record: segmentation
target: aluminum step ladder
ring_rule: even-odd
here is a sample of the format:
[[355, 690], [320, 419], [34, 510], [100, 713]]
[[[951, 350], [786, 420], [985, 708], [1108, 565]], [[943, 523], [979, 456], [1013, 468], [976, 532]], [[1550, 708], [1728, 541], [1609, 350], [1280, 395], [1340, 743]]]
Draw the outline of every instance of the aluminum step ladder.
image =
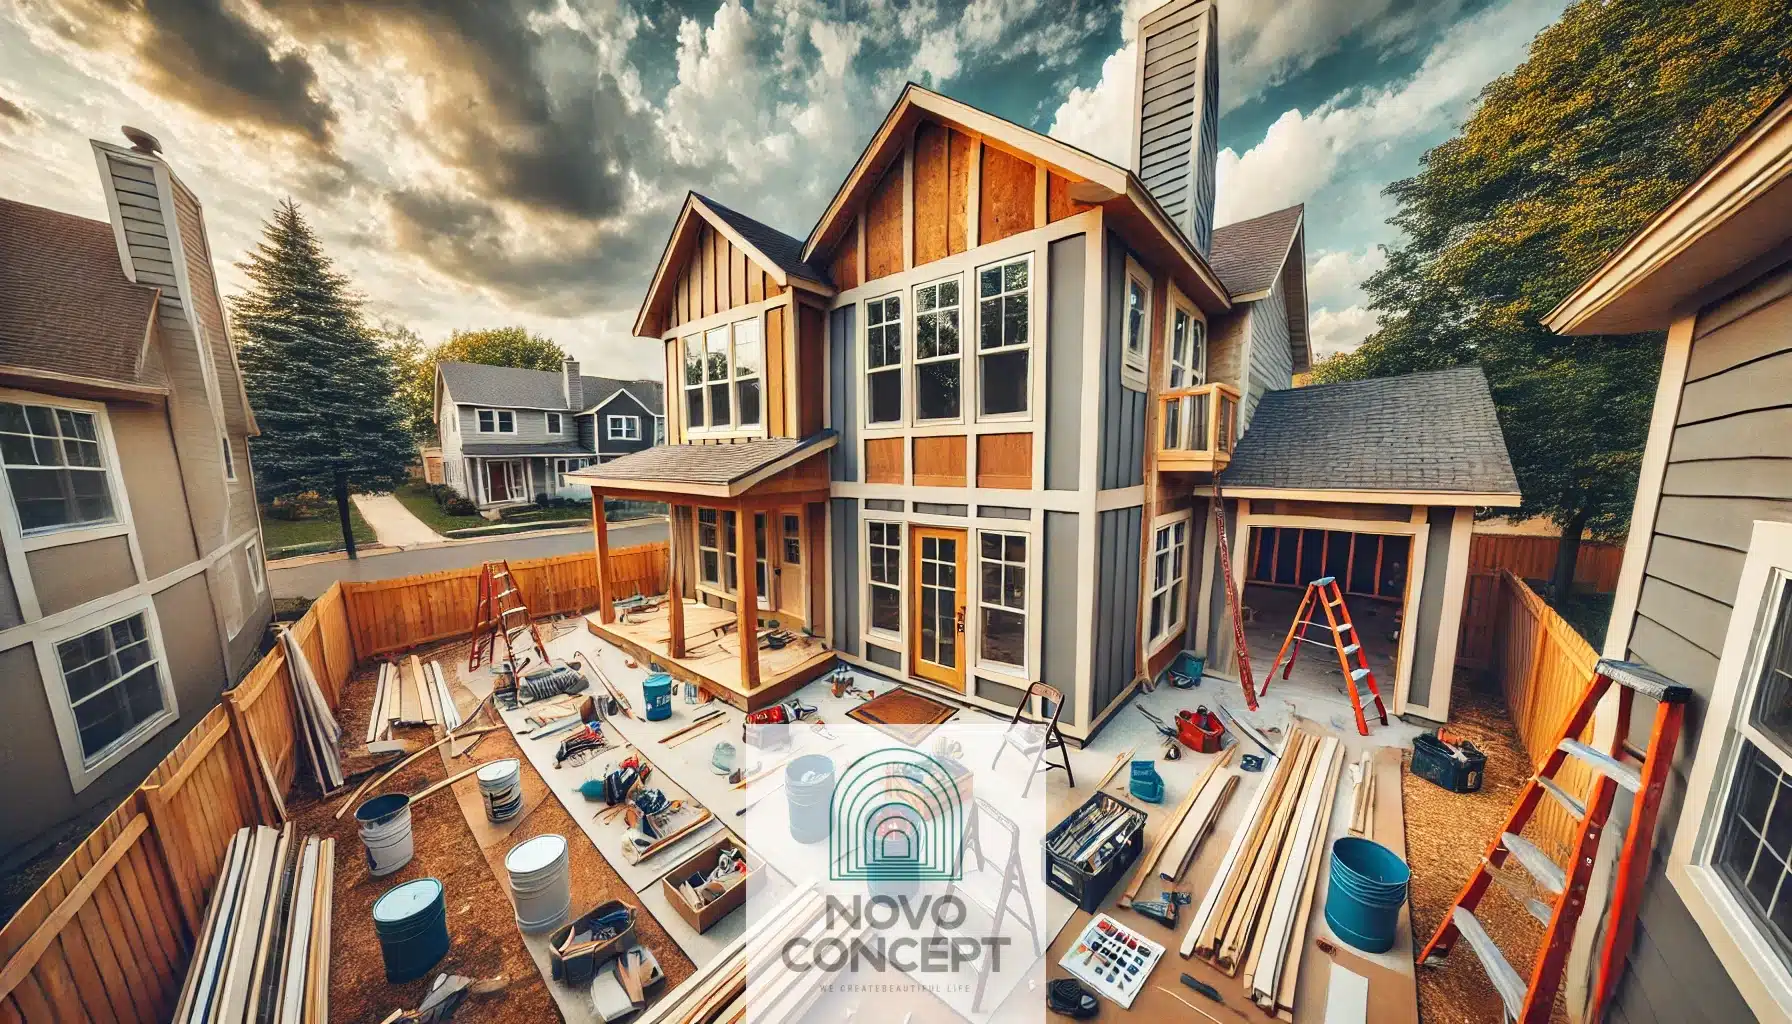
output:
[[[1601, 835], [1619, 786], [1636, 795], [1611, 891], [1611, 911], [1598, 956], [1599, 972], [1587, 1019], [1601, 1020], [1634, 934], [1635, 920], [1649, 868], [1653, 832], [1691, 691], [1641, 664], [1605, 659], [1598, 662], [1590, 684], [1563, 727], [1552, 750], [1524, 788], [1505, 825], [1488, 846], [1482, 860], [1418, 959], [1423, 966], [1441, 966], [1458, 938], [1466, 939], [1501, 997], [1507, 1019], [1526, 1024], [1547, 1024], [1559, 988], [1578, 920], [1583, 910]], [[1515, 861], [1540, 889], [1553, 896], [1553, 905], [1519, 897], [1547, 928], [1527, 982], [1475, 917], [1475, 910], [1490, 883], [1509, 884], [1508, 860]], [[1522, 836], [1523, 828], [1544, 798], [1552, 799], [1579, 821], [1570, 866], [1557, 865], [1546, 852]], [[1597, 705], [1614, 684], [1620, 688], [1617, 727], [1611, 749], [1602, 751], [1579, 739], [1591, 722]], [[1656, 700], [1653, 725], [1640, 765], [1623, 761], [1635, 696]], [[1584, 802], [1565, 791], [1554, 778], [1571, 757], [1593, 769], [1591, 790]]]

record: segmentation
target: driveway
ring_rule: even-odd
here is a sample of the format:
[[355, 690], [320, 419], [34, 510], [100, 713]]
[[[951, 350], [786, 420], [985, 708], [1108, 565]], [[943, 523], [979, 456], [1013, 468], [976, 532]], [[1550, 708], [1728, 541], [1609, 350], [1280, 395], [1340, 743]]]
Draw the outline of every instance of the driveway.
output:
[[375, 531], [379, 544], [404, 549], [425, 545], [444, 543], [446, 539], [435, 532], [407, 508], [391, 493], [355, 494], [352, 499], [363, 518]]
[[[406, 550], [387, 550], [365, 553], [358, 561], [337, 557], [284, 568], [270, 564], [268, 575], [274, 598], [303, 597], [316, 598], [336, 580], [375, 580], [475, 566], [486, 560], [502, 559], [521, 560], [592, 551], [593, 539], [589, 528], [572, 531], [558, 531], [473, 541], [453, 541]], [[666, 520], [655, 519], [637, 523], [611, 525], [609, 532], [611, 547], [622, 547], [663, 541], [668, 537]]]

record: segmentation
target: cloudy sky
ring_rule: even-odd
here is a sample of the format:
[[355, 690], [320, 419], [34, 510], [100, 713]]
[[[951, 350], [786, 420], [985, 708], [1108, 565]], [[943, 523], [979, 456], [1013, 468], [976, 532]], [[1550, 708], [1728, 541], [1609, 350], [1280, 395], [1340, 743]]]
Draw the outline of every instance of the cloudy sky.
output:
[[[302, 205], [375, 314], [409, 325], [433, 343], [453, 329], [522, 322], [606, 373], [653, 373], [658, 349], [629, 339], [634, 311], [685, 191], [693, 188], [802, 237], [906, 81], [913, 80], [1118, 161], [1129, 159], [1135, 18], [1159, 0], [381, 0], [0, 0], [0, 195], [93, 217], [106, 215], [87, 138], [118, 140], [117, 125], [132, 124], [157, 134], [173, 167], [204, 201], [215, 254], [233, 264], [252, 245], [271, 206], [289, 195]], [[1359, 287], [1392, 237], [1382, 186], [1416, 170], [1421, 153], [1452, 134], [1483, 84], [1521, 61], [1531, 37], [1561, 14], [1567, 0], [1221, 0], [1220, 224], [1306, 202], [1314, 342], [1323, 353], [1354, 346], [1373, 326]], [[242, 287], [241, 272], [225, 266], [226, 292]]]

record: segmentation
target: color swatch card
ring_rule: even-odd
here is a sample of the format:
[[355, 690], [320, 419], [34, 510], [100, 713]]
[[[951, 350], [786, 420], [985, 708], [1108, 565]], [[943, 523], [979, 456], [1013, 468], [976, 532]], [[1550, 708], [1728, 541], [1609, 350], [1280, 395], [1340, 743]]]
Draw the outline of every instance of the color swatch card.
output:
[[1060, 965], [1099, 994], [1126, 1008], [1130, 1007], [1164, 952], [1164, 947], [1144, 937], [1107, 915], [1099, 914], [1089, 922], [1070, 951], [1061, 959]]

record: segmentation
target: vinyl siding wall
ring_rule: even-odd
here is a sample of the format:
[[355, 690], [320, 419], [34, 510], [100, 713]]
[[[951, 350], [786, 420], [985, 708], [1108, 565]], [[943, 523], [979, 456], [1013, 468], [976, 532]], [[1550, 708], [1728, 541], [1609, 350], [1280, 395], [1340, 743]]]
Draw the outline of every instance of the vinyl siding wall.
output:
[[[623, 392], [594, 413], [593, 422], [597, 453], [606, 458], [628, 454], [652, 447], [654, 442], [655, 421], [650, 411], [629, 393]], [[612, 415], [636, 417], [639, 421], [639, 440], [610, 440], [607, 431], [607, 418]], [[585, 436], [582, 430], [566, 439], [585, 443]]]
[[1241, 409], [1241, 435], [1251, 413], [1265, 392], [1286, 389], [1292, 386], [1293, 365], [1284, 281], [1279, 277], [1267, 298], [1253, 305], [1250, 319], [1249, 374]]
[[1143, 35], [1144, 65], [1140, 75], [1143, 105], [1137, 168], [1145, 186], [1202, 252], [1208, 252], [1212, 236], [1217, 146], [1219, 69], [1216, 36], [1208, 4], [1193, 3], [1148, 28]]
[[1145, 454], [1146, 393], [1125, 387], [1122, 382], [1124, 351], [1124, 320], [1126, 309], [1126, 247], [1118, 237], [1110, 233], [1107, 237], [1104, 274], [1105, 310], [1100, 392], [1098, 473], [1101, 490], [1139, 486], [1143, 481]]
[[829, 423], [839, 434], [839, 441], [831, 454], [833, 479], [839, 481], [857, 481], [859, 457], [858, 412], [859, 379], [857, 333], [855, 329], [856, 306], [848, 305], [831, 311], [829, 315], [828, 348], [830, 399]]
[[513, 409], [516, 433], [478, 433], [477, 409], [492, 408], [459, 403], [456, 409], [463, 444], [509, 444], [529, 446], [537, 449], [544, 444], [562, 444], [574, 442], [578, 437], [572, 412], [562, 412], [562, 432], [550, 435], [546, 428], [547, 411], [536, 409]]

